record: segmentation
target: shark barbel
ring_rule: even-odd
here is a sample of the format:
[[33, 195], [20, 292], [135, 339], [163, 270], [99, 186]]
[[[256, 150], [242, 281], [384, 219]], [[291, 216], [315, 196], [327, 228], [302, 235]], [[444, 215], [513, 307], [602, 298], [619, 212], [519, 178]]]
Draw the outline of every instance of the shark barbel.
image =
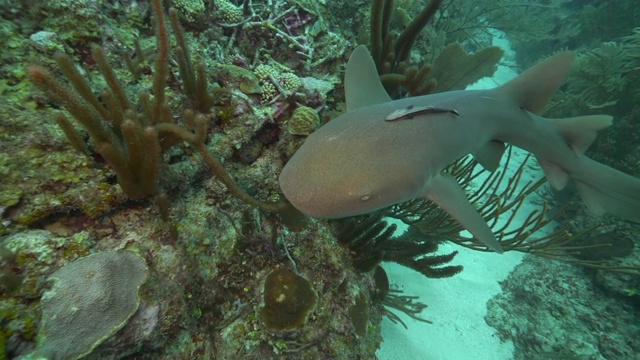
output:
[[322, 218], [338, 218], [364, 214], [398, 203], [425, 196], [433, 201], [488, 247], [498, 253], [502, 250], [492, 231], [478, 212], [469, 202], [464, 191], [454, 178], [442, 170], [469, 153], [488, 171], [497, 169], [507, 143], [534, 153], [551, 186], [561, 190], [572, 178], [589, 209], [596, 214], [607, 213], [640, 223], [640, 180], [587, 158], [583, 154], [596, 137], [596, 132], [611, 125], [612, 118], [604, 114], [561, 119], [550, 119], [539, 116], [545, 105], [567, 78], [574, 56], [572, 52], [559, 53], [539, 63], [504, 85], [493, 89], [452, 91], [392, 101], [381, 84], [372, 58], [364, 46], [358, 46], [352, 54], [346, 67], [345, 88], [348, 111], [311, 134], [284, 167], [279, 179], [282, 191], [293, 206], [308, 216]]

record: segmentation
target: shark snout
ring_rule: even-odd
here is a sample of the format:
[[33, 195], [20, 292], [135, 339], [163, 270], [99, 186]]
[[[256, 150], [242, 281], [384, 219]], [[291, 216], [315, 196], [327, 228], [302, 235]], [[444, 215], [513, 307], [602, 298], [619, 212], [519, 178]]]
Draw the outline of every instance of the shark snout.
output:
[[297, 209], [307, 216], [318, 218], [332, 219], [358, 215], [370, 212], [370, 205], [376, 202], [380, 198], [371, 192], [365, 191], [350, 191], [344, 188], [341, 183], [331, 184], [330, 180], [325, 177], [310, 178], [309, 176], [301, 175], [302, 171], [297, 171], [286, 165], [279, 178], [279, 183], [282, 191], [286, 199]]

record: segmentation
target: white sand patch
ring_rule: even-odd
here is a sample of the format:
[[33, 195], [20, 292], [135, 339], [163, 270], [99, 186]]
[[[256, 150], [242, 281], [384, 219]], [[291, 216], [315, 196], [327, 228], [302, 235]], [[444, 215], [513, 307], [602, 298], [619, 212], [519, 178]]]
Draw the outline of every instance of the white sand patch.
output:
[[[402, 313], [394, 310], [407, 325], [409, 329], [385, 319], [382, 324], [383, 345], [376, 355], [383, 360], [401, 359], [406, 360], [418, 359], [437, 360], [481, 360], [485, 359], [498, 360], [513, 358], [513, 346], [511, 342], [502, 343], [493, 328], [486, 324], [485, 319], [487, 301], [501, 291], [499, 282], [505, 279], [517, 264], [522, 261], [523, 253], [509, 252], [502, 255], [473, 251], [451, 244], [444, 244], [438, 252], [445, 253], [458, 249], [459, 253], [450, 264], [464, 266], [464, 270], [454, 277], [442, 279], [428, 279], [414, 271], [395, 264], [383, 263], [392, 284], [398, 285], [408, 295], [418, 295], [420, 301], [428, 305], [421, 316], [434, 322], [429, 324], [416, 321]], [[493, 78], [481, 80], [468, 89], [481, 89], [492, 88], [504, 83], [516, 76], [511, 67], [500, 66]], [[530, 179], [534, 181], [543, 176], [532, 158], [523, 175], [523, 183]], [[528, 200], [520, 210], [514, 224], [520, 224], [531, 211], [540, 207], [538, 200], [534, 205]], [[525, 157], [527, 152], [514, 149], [508, 174], [512, 174]], [[496, 36], [494, 44], [510, 52], [509, 43], [501, 36]]]
[[[379, 359], [386, 360], [398, 359], [459, 360], [501, 360], [512, 359], [513, 346], [511, 342], [502, 343], [496, 334], [496, 330], [485, 323], [486, 305], [489, 300], [501, 291], [499, 283], [522, 261], [524, 255], [517, 252], [508, 252], [502, 255], [494, 253], [474, 251], [447, 242], [439, 248], [438, 253], [447, 253], [457, 250], [459, 254], [452, 260], [451, 265], [463, 265], [464, 269], [461, 273], [450, 278], [438, 279], [428, 279], [413, 270], [391, 263], [383, 263], [391, 283], [398, 286], [408, 295], [419, 295], [419, 301], [429, 305], [420, 316], [432, 321], [433, 325], [416, 321], [396, 310], [392, 310], [408, 325], [409, 329], [385, 319], [382, 325], [383, 345], [377, 353]], [[539, 198], [533, 193], [530, 201], [526, 201], [511, 224], [515, 226], [522, 223], [532, 210], [539, 208]], [[507, 177], [511, 176], [513, 172], [526, 156], [526, 152], [514, 149]], [[524, 172], [522, 184], [530, 179], [534, 181], [542, 176], [537, 168], [529, 165]], [[505, 221], [509, 217], [502, 215], [500, 220]], [[538, 231], [540, 237], [548, 231]], [[470, 236], [465, 230], [462, 235]]]

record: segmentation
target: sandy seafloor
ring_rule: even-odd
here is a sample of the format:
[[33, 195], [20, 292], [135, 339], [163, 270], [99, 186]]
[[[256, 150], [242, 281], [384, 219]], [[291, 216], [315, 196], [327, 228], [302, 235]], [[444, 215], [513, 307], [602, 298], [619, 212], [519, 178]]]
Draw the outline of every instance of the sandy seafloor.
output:
[[[487, 312], [487, 302], [501, 291], [500, 284], [522, 260], [525, 255], [517, 252], [508, 252], [501, 255], [470, 250], [447, 242], [439, 248], [439, 253], [446, 253], [456, 250], [460, 253], [452, 260], [451, 265], [463, 265], [464, 269], [461, 273], [450, 278], [438, 279], [428, 279], [413, 270], [391, 263], [383, 263], [392, 285], [396, 285], [408, 295], [419, 295], [419, 300], [429, 306], [420, 314], [424, 318], [434, 322], [432, 324], [416, 321], [397, 310], [393, 310], [407, 324], [408, 329], [385, 318], [382, 324], [383, 344], [376, 354], [380, 360], [504, 360], [513, 358], [514, 347], [512, 342], [502, 342], [497, 335], [497, 331], [486, 323], [484, 319]], [[466, 89], [487, 89], [503, 84], [517, 75], [510, 67], [501, 65], [492, 78], [485, 78]], [[514, 149], [508, 172], [514, 171], [526, 155], [525, 151]], [[522, 221], [530, 211], [540, 206], [538, 201], [533, 203], [529, 200], [518, 213]], [[497, 36], [493, 43], [506, 51], [503, 61], [509, 59], [510, 46], [507, 41]], [[524, 182], [529, 178], [535, 180], [543, 176], [541, 171], [528, 167], [523, 177]]]

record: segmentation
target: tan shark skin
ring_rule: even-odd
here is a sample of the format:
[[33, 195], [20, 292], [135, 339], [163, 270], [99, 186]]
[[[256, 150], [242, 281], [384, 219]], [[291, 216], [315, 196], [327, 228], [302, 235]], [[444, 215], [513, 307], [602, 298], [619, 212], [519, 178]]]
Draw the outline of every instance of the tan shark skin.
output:
[[[298, 210], [312, 217], [325, 218], [339, 218], [363, 214], [404, 201], [424, 197], [432, 200], [456, 219], [477, 238], [494, 251], [503, 252], [487, 224], [468, 201], [462, 189], [451, 176], [442, 172], [446, 167], [467, 154], [473, 154], [484, 167], [492, 171], [496, 169], [504, 149], [505, 142], [533, 153], [537, 157], [551, 184], [559, 189], [565, 186], [569, 178], [573, 179], [590, 209], [598, 215], [607, 212], [640, 223], [640, 180], [588, 159], [582, 154], [594, 139], [597, 131], [611, 125], [611, 116], [599, 115], [562, 119], [549, 119], [536, 115], [567, 78], [573, 59], [572, 52], [560, 53], [536, 65], [507, 84], [491, 90], [456, 91], [391, 101], [379, 81], [372, 59], [364, 46], [358, 46], [347, 64], [345, 83], [348, 111], [312, 133], [284, 167], [279, 180], [284, 195]], [[410, 106], [449, 109], [458, 112], [425, 114], [393, 121], [384, 121], [390, 113]]]

